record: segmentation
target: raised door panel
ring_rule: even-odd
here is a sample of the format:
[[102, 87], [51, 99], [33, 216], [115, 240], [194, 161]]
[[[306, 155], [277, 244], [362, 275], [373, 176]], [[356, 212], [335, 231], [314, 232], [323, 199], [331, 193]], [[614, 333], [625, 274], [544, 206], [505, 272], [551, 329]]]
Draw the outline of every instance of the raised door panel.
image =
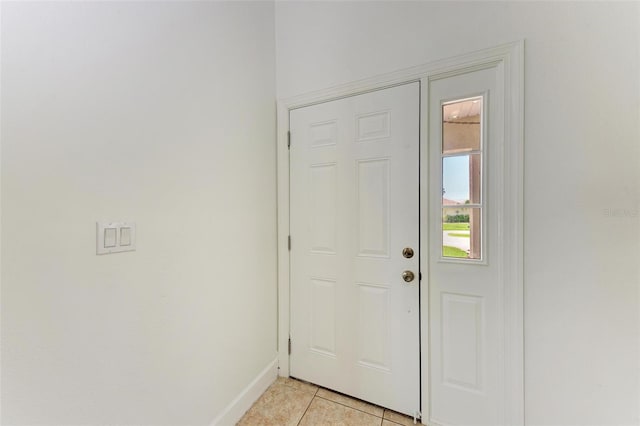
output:
[[389, 235], [390, 231], [389, 216], [389, 194], [390, 186], [389, 159], [376, 159], [374, 160], [363, 160], [357, 162], [358, 172], [357, 194], [358, 204], [358, 256], [389, 257]]

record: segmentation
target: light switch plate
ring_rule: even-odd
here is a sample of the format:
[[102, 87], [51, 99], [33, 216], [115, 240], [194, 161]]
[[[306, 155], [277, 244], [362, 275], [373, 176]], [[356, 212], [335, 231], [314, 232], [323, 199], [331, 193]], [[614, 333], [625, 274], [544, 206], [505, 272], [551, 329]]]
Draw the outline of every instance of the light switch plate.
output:
[[96, 255], [115, 253], [136, 250], [136, 224], [133, 222], [96, 222]]

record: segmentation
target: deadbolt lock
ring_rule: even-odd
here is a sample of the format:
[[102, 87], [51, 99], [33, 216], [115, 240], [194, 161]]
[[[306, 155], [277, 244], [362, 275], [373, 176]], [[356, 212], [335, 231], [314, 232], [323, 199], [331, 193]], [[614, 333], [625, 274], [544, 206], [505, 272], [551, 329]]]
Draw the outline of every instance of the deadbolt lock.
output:
[[414, 255], [414, 251], [413, 249], [409, 247], [405, 247], [402, 252], [403, 257], [408, 258], [412, 258]]

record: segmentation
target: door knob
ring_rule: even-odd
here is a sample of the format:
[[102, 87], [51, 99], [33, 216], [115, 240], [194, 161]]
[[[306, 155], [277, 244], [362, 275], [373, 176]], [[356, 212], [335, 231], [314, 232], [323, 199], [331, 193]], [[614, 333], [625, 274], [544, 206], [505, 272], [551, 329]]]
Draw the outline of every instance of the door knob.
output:
[[413, 272], [407, 270], [402, 273], [402, 277], [405, 282], [410, 282], [414, 280], [415, 276]]

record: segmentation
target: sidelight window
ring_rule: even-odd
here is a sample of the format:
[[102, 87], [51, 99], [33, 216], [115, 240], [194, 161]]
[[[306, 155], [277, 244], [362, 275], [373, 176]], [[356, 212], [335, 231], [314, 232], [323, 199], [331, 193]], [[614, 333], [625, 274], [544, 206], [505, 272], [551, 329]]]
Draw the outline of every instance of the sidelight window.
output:
[[442, 238], [442, 256], [446, 258], [482, 259], [482, 216], [484, 212], [482, 187], [483, 173], [482, 169], [483, 165], [483, 96], [452, 101], [442, 104]]

